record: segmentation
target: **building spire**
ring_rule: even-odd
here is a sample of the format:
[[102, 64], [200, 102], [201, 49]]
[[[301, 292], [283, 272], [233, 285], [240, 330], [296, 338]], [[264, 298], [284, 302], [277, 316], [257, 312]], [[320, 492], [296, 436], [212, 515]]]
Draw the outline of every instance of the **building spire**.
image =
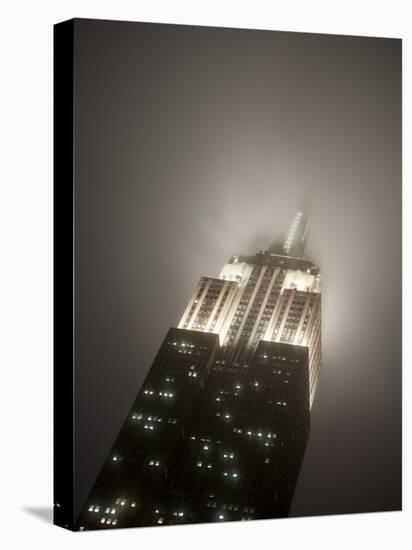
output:
[[279, 240], [274, 242], [269, 249], [269, 252], [284, 256], [287, 256], [295, 258], [303, 258], [304, 256], [305, 248], [309, 233], [309, 221], [303, 209], [299, 209], [296, 213], [290, 225], [288, 232], [284, 241]]
[[299, 257], [303, 257], [309, 230], [309, 221], [302, 210], [299, 210], [296, 214], [289, 228], [287, 236], [283, 245], [283, 253], [288, 256]]

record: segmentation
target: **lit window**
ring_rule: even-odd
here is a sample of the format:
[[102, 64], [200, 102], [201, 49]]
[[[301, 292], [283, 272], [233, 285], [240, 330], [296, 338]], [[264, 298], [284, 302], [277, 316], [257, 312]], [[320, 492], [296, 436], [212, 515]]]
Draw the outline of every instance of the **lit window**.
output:
[[102, 517], [100, 521], [101, 524], [104, 524], [106, 522], [106, 518], [104, 517]]
[[116, 525], [117, 523], [117, 519], [113, 519], [112, 521], [112, 525]]

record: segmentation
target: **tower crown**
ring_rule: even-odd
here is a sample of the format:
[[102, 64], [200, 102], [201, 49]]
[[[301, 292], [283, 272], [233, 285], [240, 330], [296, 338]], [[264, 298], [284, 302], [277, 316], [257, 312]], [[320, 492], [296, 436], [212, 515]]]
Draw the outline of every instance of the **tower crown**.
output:
[[269, 252], [296, 258], [303, 258], [306, 244], [309, 233], [309, 221], [303, 211], [299, 209], [296, 213], [290, 225], [288, 232], [284, 241], [275, 241], [269, 249]]

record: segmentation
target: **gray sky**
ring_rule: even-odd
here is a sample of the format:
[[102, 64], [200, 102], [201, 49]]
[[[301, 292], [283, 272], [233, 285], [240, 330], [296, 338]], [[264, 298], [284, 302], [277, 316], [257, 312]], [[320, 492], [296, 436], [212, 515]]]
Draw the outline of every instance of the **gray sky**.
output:
[[82, 505], [169, 327], [176, 325], [200, 275], [216, 275], [232, 253], [250, 253], [267, 246], [284, 231], [301, 200], [309, 202], [312, 228], [307, 254], [322, 267], [323, 368], [312, 414], [312, 431], [293, 506], [292, 515], [386, 510], [400, 507], [401, 439], [401, 40], [78, 20], [75, 33], [76, 191], [76, 505]]

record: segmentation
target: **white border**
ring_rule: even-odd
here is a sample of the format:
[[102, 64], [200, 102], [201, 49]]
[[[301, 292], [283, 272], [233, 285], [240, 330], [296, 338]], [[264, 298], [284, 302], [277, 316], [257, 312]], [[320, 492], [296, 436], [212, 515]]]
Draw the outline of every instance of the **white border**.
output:
[[[312, 547], [330, 549], [371, 547], [375, 549], [402, 548], [407, 546], [408, 522], [412, 520], [409, 508], [410, 476], [404, 471], [405, 512], [309, 518], [177, 528], [164, 528], [73, 534], [52, 526], [26, 509], [49, 507], [52, 499], [52, 154], [52, 23], [74, 17], [144, 21], [376, 36], [404, 38], [404, 99], [410, 83], [411, 19], [406, 1], [309, 1], [255, 2], [212, 0], [206, 2], [161, 0], [64, 0], [10, 1], [2, 5], [1, 54], [1, 131], [2, 143], [0, 215], [0, 332], [1, 336], [0, 361], [2, 375], [0, 407], [2, 449], [1, 454], [0, 540], [3, 548], [98, 548], [102, 550], [116, 546], [124, 550], [142, 545], [151, 548], [184, 548], [194, 545], [198, 548], [247, 548], [261, 544], [266, 547], [291, 548]], [[404, 103], [404, 225], [409, 235], [410, 223], [406, 215], [408, 204], [408, 165], [410, 111]], [[410, 316], [404, 312], [404, 364], [408, 361], [407, 331]], [[404, 428], [404, 465], [410, 455], [410, 441]], [[406, 236], [404, 242], [405, 271], [410, 274], [410, 257], [406, 253]], [[404, 397], [410, 388], [410, 378], [404, 370]], [[404, 398], [404, 426], [408, 417], [409, 400]], [[410, 304], [410, 292], [404, 279], [405, 304]]]

